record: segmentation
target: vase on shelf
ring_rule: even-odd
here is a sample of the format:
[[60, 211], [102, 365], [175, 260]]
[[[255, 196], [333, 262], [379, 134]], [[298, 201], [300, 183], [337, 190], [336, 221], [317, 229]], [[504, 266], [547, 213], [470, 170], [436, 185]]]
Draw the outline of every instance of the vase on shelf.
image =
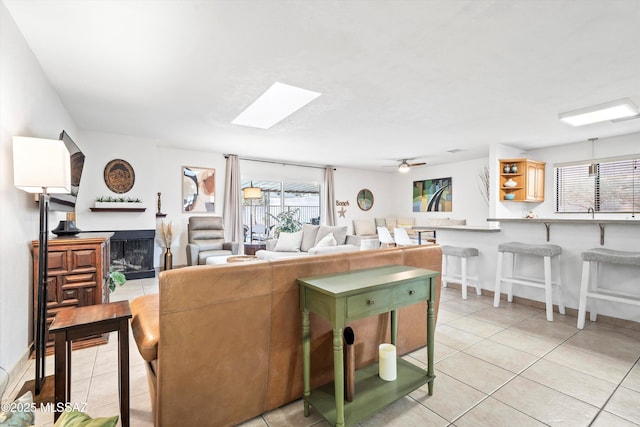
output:
[[504, 183], [504, 187], [515, 187], [517, 186], [517, 182], [510, 178], [509, 179], [509, 180]]
[[503, 169], [504, 173], [510, 173], [510, 166], [507, 164], [505, 164]]
[[164, 270], [168, 270], [172, 269], [172, 255], [171, 251], [169, 247], [167, 247], [164, 257]]
[[518, 168], [516, 164], [513, 164], [510, 169], [511, 173], [516, 173], [518, 172]]

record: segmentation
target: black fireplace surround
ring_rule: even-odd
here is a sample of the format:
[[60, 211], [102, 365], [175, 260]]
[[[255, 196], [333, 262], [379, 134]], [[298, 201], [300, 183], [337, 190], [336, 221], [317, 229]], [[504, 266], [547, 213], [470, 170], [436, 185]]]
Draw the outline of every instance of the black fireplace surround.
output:
[[121, 231], [113, 231], [114, 234], [110, 240], [110, 271], [121, 271], [128, 280], [131, 279], [150, 278], [155, 277], [154, 260], [154, 248], [155, 230], [123, 230]]

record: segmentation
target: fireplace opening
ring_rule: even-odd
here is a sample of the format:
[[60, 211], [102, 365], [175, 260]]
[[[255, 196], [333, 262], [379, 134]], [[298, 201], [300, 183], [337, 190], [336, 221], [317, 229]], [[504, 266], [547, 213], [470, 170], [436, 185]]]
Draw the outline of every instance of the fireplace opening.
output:
[[131, 279], [150, 278], [155, 277], [155, 270], [153, 265], [154, 257], [154, 248], [155, 230], [124, 230], [122, 231], [113, 231], [114, 235], [110, 240], [110, 270], [122, 272], [127, 279]]

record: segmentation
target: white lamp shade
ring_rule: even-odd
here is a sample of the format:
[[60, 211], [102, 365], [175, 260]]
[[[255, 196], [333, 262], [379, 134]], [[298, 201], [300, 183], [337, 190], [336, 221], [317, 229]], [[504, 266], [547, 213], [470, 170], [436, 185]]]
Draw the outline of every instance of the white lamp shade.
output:
[[71, 188], [70, 163], [70, 154], [62, 141], [27, 137], [13, 136], [13, 145], [14, 185], [21, 190], [31, 193], [41, 193], [45, 187], [47, 193], [69, 193]]
[[262, 197], [262, 193], [261, 188], [255, 187], [248, 187], [243, 189], [243, 195], [244, 199], [261, 199]]

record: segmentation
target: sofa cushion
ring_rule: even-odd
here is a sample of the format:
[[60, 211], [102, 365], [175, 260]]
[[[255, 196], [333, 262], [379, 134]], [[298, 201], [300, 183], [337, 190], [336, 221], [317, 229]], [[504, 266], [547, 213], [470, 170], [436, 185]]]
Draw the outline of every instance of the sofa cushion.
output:
[[341, 245], [322, 247], [314, 247], [309, 250], [309, 255], [321, 255], [337, 253], [350, 252], [358, 251], [361, 249], [357, 246], [351, 245], [344, 244], [346, 245]]
[[64, 411], [54, 425], [54, 427], [116, 427], [119, 418], [117, 415], [106, 418], [92, 418], [88, 415], [75, 409], [71, 411]]
[[158, 340], [160, 332], [159, 319], [159, 294], [150, 294], [135, 298], [130, 304], [132, 314], [131, 325], [132, 333], [134, 337], [139, 351], [144, 360], [148, 362], [156, 360], [158, 352]]
[[367, 235], [376, 234], [376, 229], [375, 220], [353, 220], [354, 234], [357, 235]]
[[344, 245], [346, 241], [347, 230], [347, 226], [320, 226], [317, 234], [316, 239], [314, 246], [324, 237], [330, 233], [333, 233], [335, 240], [336, 238], [337, 245]]
[[388, 228], [392, 229], [398, 225], [397, 218], [393, 217], [387, 217], [389, 218], [385, 218], [385, 226]]
[[295, 252], [279, 252], [268, 250], [260, 250], [256, 251], [255, 255], [258, 259], [263, 260], [273, 260], [286, 259], [309, 256], [311, 252], [315, 248], [311, 248], [308, 252], [301, 252], [303, 251]]
[[384, 227], [386, 226], [386, 222], [385, 218], [375, 218], [375, 223], [376, 229], [378, 226], [382, 226]]
[[333, 233], [329, 233], [318, 242], [314, 247], [316, 248], [325, 247], [336, 246], [337, 244], [336, 240], [334, 237]]
[[206, 264], [208, 258], [212, 257], [223, 256], [227, 257], [233, 255], [233, 252], [230, 250], [217, 249], [219, 250], [206, 250], [198, 252], [198, 265], [202, 265]]
[[303, 237], [303, 231], [299, 231], [294, 233], [282, 232], [280, 233], [274, 250], [277, 252], [299, 252], [301, 244]]
[[306, 252], [310, 249], [315, 246], [317, 234], [320, 227], [319, 225], [305, 224], [303, 226], [303, 234], [302, 241], [300, 247], [300, 251]]

